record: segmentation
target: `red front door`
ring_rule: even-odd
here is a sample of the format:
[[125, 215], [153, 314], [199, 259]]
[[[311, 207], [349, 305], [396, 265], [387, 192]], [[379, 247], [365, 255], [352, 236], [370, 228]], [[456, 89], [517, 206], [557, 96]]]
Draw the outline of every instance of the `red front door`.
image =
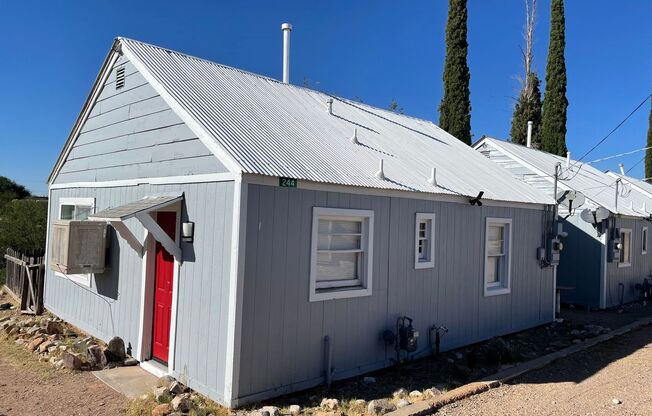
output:
[[[160, 242], [156, 242], [155, 277], [154, 314], [153, 320], [152, 349], [153, 357], [163, 362], [168, 363], [170, 330], [171, 320], [172, 299], [174, 266], [174, 257], [164, 249]], [[176, 225], [176, 212], [157, 212], [157, 223], [173, 240], [175, 239]]]

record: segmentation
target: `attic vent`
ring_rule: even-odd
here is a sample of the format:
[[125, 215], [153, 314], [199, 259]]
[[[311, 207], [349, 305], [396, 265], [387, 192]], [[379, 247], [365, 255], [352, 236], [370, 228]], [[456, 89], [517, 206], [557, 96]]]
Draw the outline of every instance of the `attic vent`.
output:
[[125, 69], [126, 68], [122, 67], [117, 69], [116, 74], [116, 89], [120, 89], [120, 88], [124, 87], [125, 83]]

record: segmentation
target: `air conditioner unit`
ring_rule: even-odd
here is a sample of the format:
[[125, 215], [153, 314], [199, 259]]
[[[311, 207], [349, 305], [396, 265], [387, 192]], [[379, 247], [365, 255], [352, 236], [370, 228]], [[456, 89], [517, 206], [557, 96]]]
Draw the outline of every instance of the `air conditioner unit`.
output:
[[66, 274], [104, 273], [105, 269], [105, 261], [107, 238], [107, 226], [105, 222], [91, 221], [66, 221], [62, 220], [52, 222], [51, 251], [49, 265], [52, 270]]

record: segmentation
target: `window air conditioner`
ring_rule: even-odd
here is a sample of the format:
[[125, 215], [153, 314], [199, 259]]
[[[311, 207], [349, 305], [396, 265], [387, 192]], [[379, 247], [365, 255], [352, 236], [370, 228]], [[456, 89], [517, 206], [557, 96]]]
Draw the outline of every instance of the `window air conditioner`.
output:
[[62, 220], [52, 222], [51, 253], [49, 263], [50, 269], [66, 274], [104, 273], [105, 269], [105, 261], [107, 237], [107, 226], [105, 222], [91, 221], [68, 221]]

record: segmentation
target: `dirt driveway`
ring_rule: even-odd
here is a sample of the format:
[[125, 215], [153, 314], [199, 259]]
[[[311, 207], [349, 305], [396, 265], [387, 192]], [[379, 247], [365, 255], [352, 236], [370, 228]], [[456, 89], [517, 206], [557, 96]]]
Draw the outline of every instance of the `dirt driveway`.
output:
[[0, 416], [18, 415], [23, 416], [69, 415], [73, 416], [102, 416], [125, 415], [126, 398], [105, 385], [89, 373], [74, 373], [66, 371], [57, 371], [49, 364], [39, 362], [22, 347], [18, 346], [11, 341], [0, 339]]
[[[652, 415], [652, 326], [648, 326], [556, 362], [549, 366], [519, 378], [512, 384], [501, 387], [442, 408], [438, 411], [437, 415], [620, 415]], [[613, 399], [619, 400], [621, 404], [614, 404]]]

